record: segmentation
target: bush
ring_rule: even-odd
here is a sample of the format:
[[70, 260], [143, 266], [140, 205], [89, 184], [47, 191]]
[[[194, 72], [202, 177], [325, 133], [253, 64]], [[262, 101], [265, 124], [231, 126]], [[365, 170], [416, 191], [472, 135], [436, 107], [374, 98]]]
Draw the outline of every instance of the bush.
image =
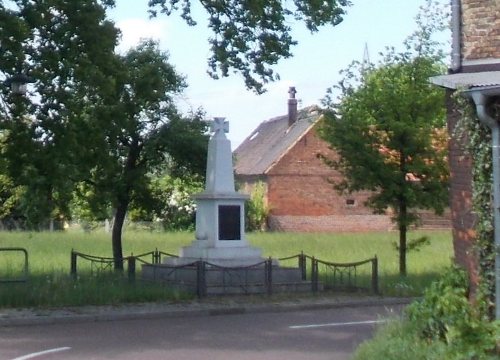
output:
[[409, 321], [414, 322], [421, 337], [428, 341], [440, 341], [448, 345], [449, 358], [460, 359], [478, 359], [489, 358], [489, 355], [493, 356], [497, 343], [500, 339], [500, 329], [498, 322], [491, 322], [488, 316], [487, 305], [480, 294], [476, 303], [472, 305], [468, 298], [468, 283], [466, 273], [461, 269], [454, 267], [447, 272], [440, 281], [433, 283], [425, 292], [422, 300], [411, 305], [407, 311]]
[[267, 218], [269, 213], [269, 209], [266, 203], [265, 198], [265, 185], [261, 182], [257, 182], [250, 195], [250, 199], [247, 203], [245, 209], [246, 217], [245, 222], [247, 231], [264, 231], [266, 228]]
[[373, 340], [362, 345], [356, 353], [355, 359], [401, 359], [401, 354], [405, 354], [404, 359], [497, 359], [500, 354], [497, 347], [500, 343], [500, 322], [496, 321], [490, 322], [488, 315], [488, 304], [480, 297], [473, 305], [468, 298], [468, 288], [467, 277], [464, 271], [455, 267], [447, 271], [440, 281], [434, 283], [425, 290], [423, 298], [409, 306], [403, 318], [389, 325], [380, 331]]

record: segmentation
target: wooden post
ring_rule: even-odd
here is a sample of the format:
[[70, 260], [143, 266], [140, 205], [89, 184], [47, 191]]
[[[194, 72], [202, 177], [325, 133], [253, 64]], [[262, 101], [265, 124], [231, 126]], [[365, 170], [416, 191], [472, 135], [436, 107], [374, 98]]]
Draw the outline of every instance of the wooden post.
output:
[[316, 293], [318, 290], [318, 278], [319, 280], [318, 271], [318, 262], [314, 257], [312, 258], [311, 275], [312, 289], [313, 293]]
[[72, 248], [71, 253], [71, 258], [70, 273], [73, 278], [76, 279], [77, 275], [77, 254]]
[[269, 258], [265, 263], [265, 281], [267, 293], [268, 295], [272, 295], [272, 260], [270, 256]]
[[307, 280], [307, 260], [302, 250], [301, 254], [299, 254], [299, 266], [301, 273], [301, 278], [303, 281]]
[[156, 248], [154, 252], [153, 253], [153, 264], [159, 264], [161, 260], [161, 256], [160, 253], [157, 248]]
[[206, 296], [207, 289], [206, 288], [206, 275], [205, 273], [206, 269], [205, 262], [201, 260], [197, 262], [196, 261], [197, 275], [197, 294], [198, 298], [201, 298]]
[[131, 256], [127, 258], [128, 262], [128, 278], [131, 283], [135, 282], [136, 272], [136, 258], [135, 258], [132, 253]]
[[372, 261], [372, 290], [375, 294], [379, 294], [378, 279], [378, 260], [377, 256], [375, 256]]

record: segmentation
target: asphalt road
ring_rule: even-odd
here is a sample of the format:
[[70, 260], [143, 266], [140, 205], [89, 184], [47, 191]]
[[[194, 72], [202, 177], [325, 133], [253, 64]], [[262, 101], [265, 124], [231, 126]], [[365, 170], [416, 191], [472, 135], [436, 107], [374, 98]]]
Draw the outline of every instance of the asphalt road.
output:
[[0, 327], [0, 359], [10, 360], [45, 359], [125, 359], [170, 359], [181, 360], [188, 359], [219, 360], [260, 359], [307, 360], [332, 359], [339, 360], [348, 359], [358, 344], [371, 337], [377, 324], [388, 316], [394, 316], [400, 312], [401, 306], [366, 306], [360, 307], [272, 313], [229, 314], [183, 318], [170, 318], [98, 322]]

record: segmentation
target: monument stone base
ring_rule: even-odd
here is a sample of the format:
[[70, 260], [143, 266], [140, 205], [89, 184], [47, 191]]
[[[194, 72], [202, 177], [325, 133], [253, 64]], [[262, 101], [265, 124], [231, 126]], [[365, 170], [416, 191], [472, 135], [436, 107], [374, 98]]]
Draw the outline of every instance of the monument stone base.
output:
[[[267, 293], [271, 290], [272, 293], [280, 293], [311, 292], [313, 284], [309, 281], [302, 280], [301, 270], [297, 268], [291, 268], [275, 266], [272, 267], [272, 283], [270, 288], [266, 281], [266, 273], [265, 264], [261, 266], [251, 267], [227, 268], [207, 265], [204, 270], [204, 289], [205, 295], [259, 294]], [[200, 279], [199, 267], [195, 264], [180, 266], [176, 266], [165, 264], [145, 264], [142, 268], [142, 278], [145, 280], [158, 282], [179, 290], [194, 293], [199, 293]], [[323, 291], [321, 282], [318, 286], [317, 291]]]
[[261, 254], [261, 249], [252, 247], [243, 244], [240, 246], [231, 246], [231, 245], [224, 247], [207, 247], [205, 241], [195, 241], [189, 246], [187, 246], [180, 249], [180, 253], [178, 258], [167, 258], [164, 263], [168, 265], [184, 265], [196, 262], [197, 261], [202, 260], [214, 265], [229, 267], [236, 267], [249, 266], [261, 263], [265, 261]]

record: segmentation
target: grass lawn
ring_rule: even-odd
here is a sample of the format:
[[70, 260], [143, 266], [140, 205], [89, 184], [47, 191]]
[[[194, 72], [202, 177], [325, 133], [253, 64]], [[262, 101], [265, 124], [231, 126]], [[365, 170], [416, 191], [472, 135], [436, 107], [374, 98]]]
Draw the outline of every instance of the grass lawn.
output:
[[[27, 249], [29, 254], [30, 280], [27, 284], [0, 284], [0, 306], [47, 306], [64, 304], [111, 303], [180, 299], [183, 295], [152, 285], [124, 285], [122, 281], [112, 276], [90, 280], [81, 278], [78, 282], [73, 282], [68, 276], [70, 268], [70, 253], [72, 249], [84, 253], [107, 257], [111, 256], [111, 235], [103, 232], [85, 233], [81, 231], [71, 230], [64, 232], [45, 232], [39, 233], [17, 232], [0, 232], [0, 247], [22, 247]], [[451, 232], [447, 231], [411, 232], [410, 238], [425, 235], [430, 237], [431, 243], [408, 255], [408, 277], [403, 279], [398, 276], [398, 255], [393, 244], [398, 240], [398, 232], [391, 232], [352, 234], [303, 234], [281, 233], [254, 233], [246, 235], [252, 245], [262, 248], [265, 257], [280, 258], [298, 254], [302, 251], [321, 260], [335, 262], [353, 262], [377, 256], [379, 260], [380, 288], [384, 295], [419, 295], [425, 286], [435, 279], [451, 264], [452, 250]], [[181, 246], [189, 245], [193, 238], [193, 233], [165, 233], [141, 231], [125, 231], [123, 238], [124, 256], [143, 253], [156, 249], [176, 254]], [[13, 275], [10, 273], [20, 271], [20, 256], [9, 253], [0, 253], [0, 278]]]

